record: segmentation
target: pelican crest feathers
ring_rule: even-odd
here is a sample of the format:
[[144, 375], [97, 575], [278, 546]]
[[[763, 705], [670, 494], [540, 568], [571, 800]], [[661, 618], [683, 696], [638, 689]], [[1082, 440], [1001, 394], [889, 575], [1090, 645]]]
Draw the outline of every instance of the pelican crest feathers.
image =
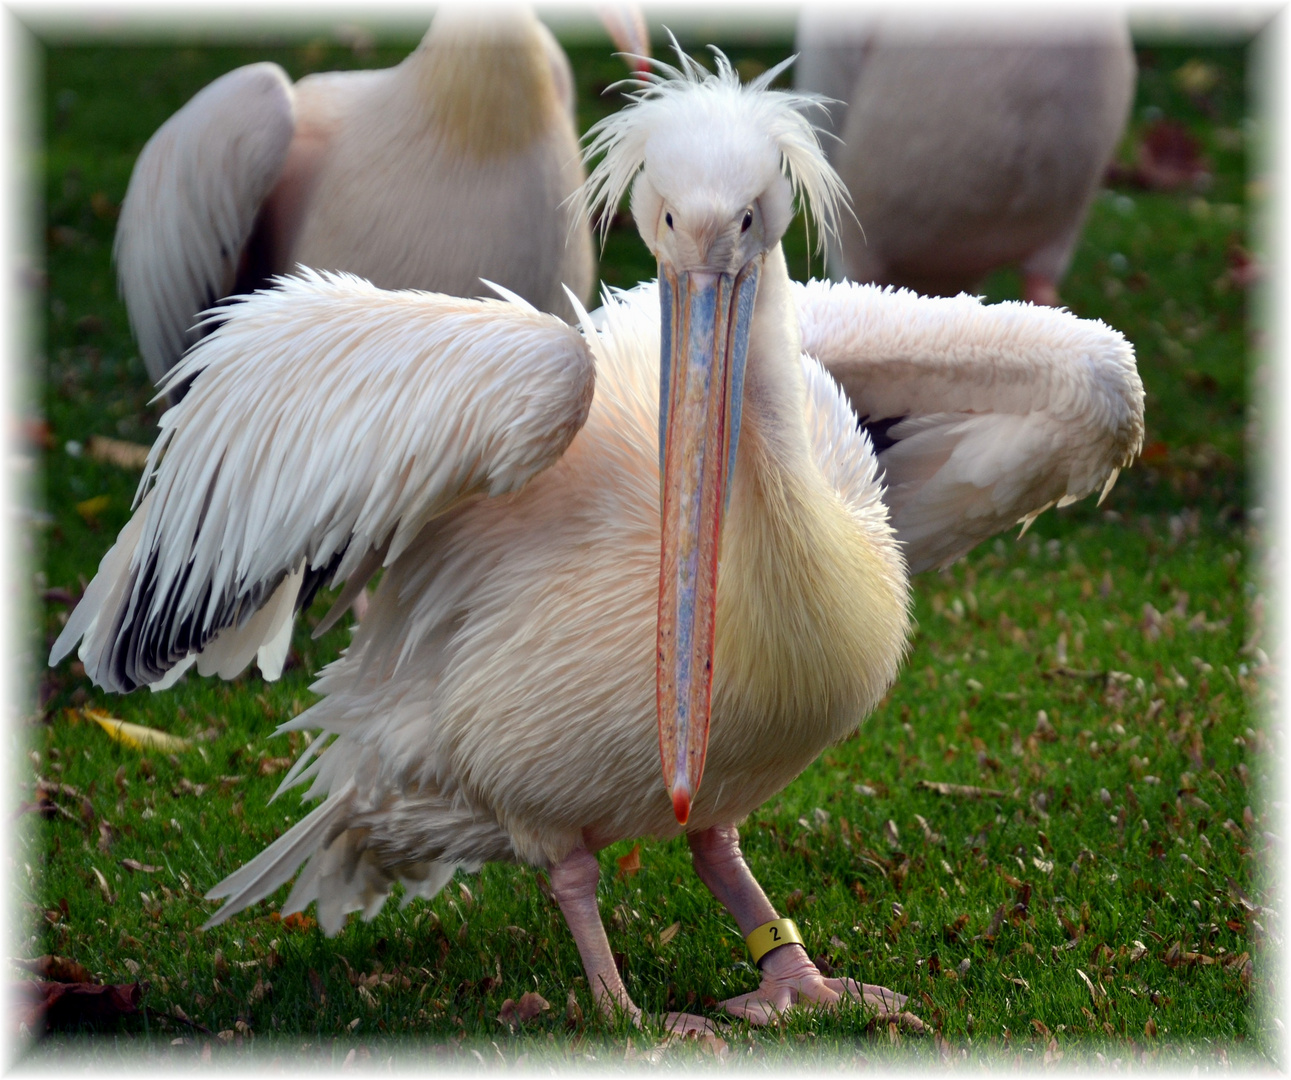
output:
[[[649, 58], [653, 72], [643, 72], [617, 83], [636, 104], [597, 122], [587, 133], [583, 159], [585, 166], [603, 154], [576, 195], [583, 220], [592, 220], [599, 214], [598, 230], [604, 244], [615, 208], [665, 137], [677, 140], [685, 152], [697, 160], [738, 147], [746, 153], [750, 137], [773, 152], [770, 164], [788, 177], [795, 197], [804, 202], [816, 227], [817, 251], [823, 247], [825, 236], [836, 236], [840, 205], [850, 210], [849, 194], [823, 152], [817, 130], [805, 114], [814, 108], [824, 111], [830, 99], [809, 91], [772, 90], [769, 85], [797, 59], [792, 56], [744, 84], [723, 52], [711, 45], [717, 71], [713, 74], [684, 52], [670, 32], [671, 44], [679, 59], [679, 67]], [[714, 131], [730, 132], [729, 137], [713, 141]]]

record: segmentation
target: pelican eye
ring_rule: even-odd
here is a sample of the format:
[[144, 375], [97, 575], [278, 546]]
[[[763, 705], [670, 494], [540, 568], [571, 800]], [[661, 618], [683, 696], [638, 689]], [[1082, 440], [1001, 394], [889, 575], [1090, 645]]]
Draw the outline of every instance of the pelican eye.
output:
[[741, 227], [741, 232], [747, 232], [750, 228], [753, 222], [753, 214], [751, 208], [745, 212]]
[[665, 220], [668, 227], [671, 229], [673, 228], [673, 221], [671, 213], [667, 212], [665, 216]]

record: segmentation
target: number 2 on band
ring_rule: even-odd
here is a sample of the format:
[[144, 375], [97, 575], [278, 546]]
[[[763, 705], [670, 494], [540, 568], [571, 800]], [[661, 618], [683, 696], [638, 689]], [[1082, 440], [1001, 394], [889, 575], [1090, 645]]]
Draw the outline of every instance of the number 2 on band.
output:
[[770, 928], [770, 933], [773, 941], [779, 941], [780, 939], [779, 928], [774, 926]]

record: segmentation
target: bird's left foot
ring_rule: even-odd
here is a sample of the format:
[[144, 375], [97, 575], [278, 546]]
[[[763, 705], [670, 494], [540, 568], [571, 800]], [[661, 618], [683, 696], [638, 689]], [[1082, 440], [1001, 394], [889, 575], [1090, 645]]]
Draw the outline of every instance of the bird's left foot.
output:
[[721, 1007], [728, 1013], [759, 1025], [773, 1023], [791, 1009], [797, 1007], [818, 1007], [833, 1008], [845, 1000], [861, 1004], [881, 1018], [894, 1022], [912, 1033], [924, 1033], [923, 1022], [905, 1010], [906, 996], [877, 985], [860, 983], [850, 979], [826, 978], [811, 961], [800, 945], [787, 945], [767, 955], [763, 963], [763, 976], [759, 990], [724, 1001]]

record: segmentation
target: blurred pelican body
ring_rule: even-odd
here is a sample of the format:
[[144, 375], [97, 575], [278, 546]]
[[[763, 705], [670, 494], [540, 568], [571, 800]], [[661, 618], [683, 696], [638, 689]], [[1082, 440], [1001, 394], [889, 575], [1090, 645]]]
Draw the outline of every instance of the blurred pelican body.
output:
[[851, 194], [857, 221], [844, 217], [838, 242], [830, 247], [831, 274], [860, 282], [904, 285], [922, 293], [947, 295], [973, 290], [990, 271], [1017, 264], [1025, 277], [1025, 299], [1056, 304], [1056, 286], [1068, 267], [1090, 204], [1124, 128], [1134, 89], [1135, 63], [1125, 19], [1102, 13], [1014, 17], [947, 14], [936, 21], [909, 14], [869, 13], [834, 7], [804, 9], [799, 18], [797, 84], [843, 102], [831, 110], [832, 131], [842, 142], [827, 141], [827, 152]]
[[194, 340], [197, 314], [228, 294], [246, 292], [299, 265], [351, 271], [385, 288], [418, 288], [458, 295], [478, 295], [481, 277], [497, 282], [543, 310], [573, 317], [562, 284], [586, 300], [595, 273], [590, 231], [567, 202], [584, 178], [573, 120], [573, 82], [568, 60], [550, 33], [525, 9], [442, 7], [418, 48], [394, 69], [313, 74], [293, 85], [278, 64], [256, 63], [234, 70], [209, 84], [160, 128], [139, 156], [124, 200], [114, 251], [123, 296], [149, 374], [158, 381]]

